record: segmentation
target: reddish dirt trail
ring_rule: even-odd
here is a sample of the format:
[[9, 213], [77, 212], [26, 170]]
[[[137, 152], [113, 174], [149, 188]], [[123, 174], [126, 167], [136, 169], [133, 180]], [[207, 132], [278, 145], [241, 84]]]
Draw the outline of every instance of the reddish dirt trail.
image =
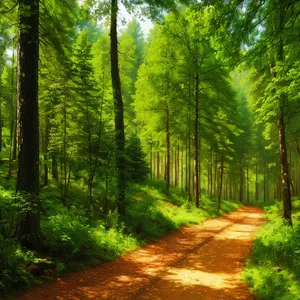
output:
[[201, 224], [185, 227], [160, 239], [154, 243], [129, 254], [113, 262], [108, 262], [99, 266], [73, 273], [53, 283], [47, 283], [24, 294], [18, 300], [38, 300], [51, 299], [64, 300], [68, 299], [72, 300], [99, 299], [124, 300], [148, 299], [153, 300], [160, 299], [185, 300], [208, 299], [212, 300], [235, 299], [255, 299], [245, 284], [241, 282], [240, 273], [244, 265], [244, 261], [249, 252], [255, 233], [264, 221], [264, 214], [259, 208], [251, 207], [245, 207], [219, 218], [205, 221]]

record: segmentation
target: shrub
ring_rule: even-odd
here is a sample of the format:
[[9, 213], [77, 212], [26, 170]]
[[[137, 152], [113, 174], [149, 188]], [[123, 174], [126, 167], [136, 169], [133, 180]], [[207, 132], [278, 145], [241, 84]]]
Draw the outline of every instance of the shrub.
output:
[[88, 222], [88, 220], [81, 211], [73, 207], [69, 212], [61, 213], [47, 218], [47, 220], [42, 222], [42, 230], [45, 237], [45, 243], [50, 253], [55, 257], [60, 257], [60, 259], [68, 261], [68, 260], [75, 259], [84, 258], [89, 256], [89, 250], [96, 246], [92, 236], [92, 230]]
[[[251, 251], [251, 255], [247, 262], [244, 272], [244, 279], [248, 282], [249, 286], [259, 297], [267, 299], [300, 299], [300, 222], [294, 219], [294, 227], [289, 226], [281, 217], [282, 207], [281, 203], [278, 202], [267, 208], [268, 223], [261, 228], [257, 235]], [[293, 206], [296, 214], [300, 207], [300, 200], [293, 200]]]
[[5, 294], [12, 288], [35, 282], [37, 280], [27, 271], [27, 267], [31, 265], [31, 264], [48, 263], [47, 259], [38, 258], [34, 252], [22, 249], [14, 240], [10, 239], [6, 239], [0, 234], [0, 293], [1, 291]]

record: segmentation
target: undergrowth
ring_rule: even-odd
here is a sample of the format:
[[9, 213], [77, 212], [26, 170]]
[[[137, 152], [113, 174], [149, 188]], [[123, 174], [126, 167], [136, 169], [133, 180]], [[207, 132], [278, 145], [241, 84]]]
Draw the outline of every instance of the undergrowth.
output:
[[279, 201], [272, 205], [265, 208], [267, 215], [268, 221], [258, 232], [244, 271], [243, 276], [249, 285], [250, 289], [254, 291], [260, 299], [276, 299], [285, 300], [300, 299], [300, 199], [293, 199], [293, 227], [289, 226], [282, 218], [282, 203]]
[[17, 207], [12, 193], [5, 190], [0, 191], [1, 202], [0, 213], [3, 221], [0, 225], [0, 290], [5, 293], [17, 286], [31, 283], [37, 279], [28, 272], [28, 266], [42, 263], [51, 265], [52, 271], [48, 273], [52, 276], [59, 276], [68, 271], [79, 268], [89, 264], [95, 264], [103, 261], [112, 260], [127, 252], [132, 251], [143, 244], [177, 229], [184, 225], [193, 224], [218, 215], [239, 208], [239, 204], [228, 201], [222, 201], [222, 211], [216, 212], [216, 201], [204, 197], [201, 201], [202, 208], [198, 209], [191, 203], [187, 201], [186, 193], [172, 188], [169, 197], [164, 192], [164, 183], [159, 181], [148, 181], [145, 185], [133, 184], [128, 188], [126, 199], [126, 217], [121, 218], [114, 209], [104, 212], [100, 207], [95, 206], [93, 211], [87, 209], [82, 203], [83, 195], [70, 191], [74, 198], [70, 202], [74, 205], [63, 206], [58, 189], [53, 184], [41, 190], [40, 196], [42, 213], [41, 220], [44, 253], [37, 254], [21, 248], [12, 236], [11, 228], [16, 219], [11, 220], [11, 216], [16, 216]]

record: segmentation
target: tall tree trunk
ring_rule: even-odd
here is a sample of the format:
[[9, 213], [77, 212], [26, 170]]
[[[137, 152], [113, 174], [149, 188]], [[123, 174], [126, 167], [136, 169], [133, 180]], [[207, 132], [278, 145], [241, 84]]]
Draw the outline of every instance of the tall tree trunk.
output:
[[111, 76], [112, 82], [114, 103], [115, 121], [116, 156], [117, 178], [117, 199], [118, 211], [120, 215], [125, 215], [125, 192], [126, 188], [125, 167], [125, 143], [124, 120], [124, 112], [122, 96], [121, 89], [121, 84], [119, 70], [118, 48], [117, 31], [118, 0], [111, 0], [111, 9], [110, 44], [111, 66]]
[[171, 147], [170, 152], [170, 185], [174, 185], [173, 169], [173, 155], [174, 157], [173, 152]]
[[223, 184], [223, 180], [224, 166], [224, 157], [225, 156], [221, 155], [221, 159], [220, 172], [220, 180], [218, 195], [218, 202], [217, 209], [220, 210], [221, 206], [221, 200]]
[[292, 224], [292, 218], [291, 214], [292, 208], [291, 200], [290, 183], [287, 156], [286, 142], [285, 135], [285, 125], [284, 118], [283, 105], [280, 109], [279, 126], [279, 134], [280, 154], [281, 176], [282, 182], [282, 186], [283, 208], [283, 215], [284, 219], [286, 219], [291, 226]]
[[166, 190], [167, 195], [169, 195], [170, 185], [170, 159], [171, 153], [170, 134], [170, 126], [169, 113], [169, 109], [167, 105], [166, 106], [166, 146], [167, 150], [166, 157], [166, 170], [165, 174]]
[[199, 76], [200, 75], [196, 74], [195, 81], [195, 110], [195, 122], [194, 127], [195, 125], [194, 132], [194, 167], [194, 190], [196, 207], [199, 208], [199, 156], [199, 131], [198, 133], [199, 125]]
[[232, 178], [233, 176], [230, 171], [229, 176], [229, 200], [234, 200], [233, 197], [232, 182]]
[[213, 196], [213, 152], [211, 149], [210, 153], [210, 157], [209, 161], [210, 159], [209, 166], [210, 180], [209, 187], [210, 185], [209, 194], [210, 198], [214, 197]]
[[265, 168], [264, 171], [264, 186], [263, 197], [263, 201], [266, 202], [266, 179]]
[[53, 179], [58, 180], [58, 167], [56, 155], [57, 154], [53, 153], [51, 154], [52, 162], [52, 168], [51, 166], [52, 177]]
[[11, 77], [10, 98], [10, 157], [9, 155], [10, 159], [9, 167], [8, 176], [10, 179], [12, 172], [12, 166], [14, 147], [14, 142], [16, 139], [15, 135], [16, 131], [15, 129], [16, 125], [16, 110], [15, 95], [14, 90], [15, 92], [15, 81], [14, 77], [15, 71], [14, 72], [15, 58], [14, 43], [13, 41], [12, 58], [12, 67], [11, 65], [12, 70]]
[[213, 193], [213, 197], [217, 197], [217, 162], [218, 158], [216, 153], [215, 155], [214, 166], [214, 182], [213, 186], [214, 190]]
[[225, 183], [225, 189], [224, 196], [224, 200], [228, 200], [228, 173], [225, 177], [225, 181], [224, 179]]
[[244, 170], [243, 165], [241, 165], [240, 170], [240, 182], [239, 197], [239, 201], [242, 202], [244, 201]]
[[[291, 198], [289, 170], [288, 165], [287, 152], [285, 132], [285, 128], [284, 109], [286, 106], [286, 96], [282, 93], [279, 97], [279, 145], [280, 155], [281, 177], [281, 182], [283, 205], [283, 218], [288, 221], [289, 224], [292, 225], [292, 209]], [[277, 51], [275, 51], [275, 61], [280, 63], [284, 62], [284, 47], [282, 37], [283, 36], [279, 35], [279, 40], [277, 46]], [[284, 25], [285, 12], [284, 2], [280, 2], [279, 9], [278, 7], [279, 16], [278, 29], [283, 31]], [[275, 69], [275, 72], [272, 72], [273, 77], [277, 77], [277, 73]]]
[[182, 144], [181, 151], [181, 169], [180, 173], [181, 179], [181, 190], [184, 191], [184, 147]]
[[177, 185], [179, 188], [180, 184], [180, 147], [178, 142], [177, 147]]
[[210, 195], [210, 180], [211, 176], [210, 171], [210, 162], [208, 157], [207, 166], [207, 195]]
[[187, 165], [188, 164], [187, 168], [188, 176], [187, 175], [188, 179], [188, 200], [189, 202], [192, 201], [192, 197], [191, 184], [191, 142], [190, 129], [189, 129], [188, 146]]
[[175, 187], [179, 186], [178, 185], [178, 180], [179, 182], [178, 177], [179, 161], [178, 158], [179, 154], [178, 152], [179, 148], [178, 150], [176, 147], [175, 145], [175, 156], [174, 160], [175, 166]]
[[[201, 161], [201, 140], [199, 135], [198, 146], [198, 150], [199, 148], [198, 155], [198, 161], [199, 159], [198, 164], [199, 174], [198, 178], [199, 184], [198, 182], [199, 196], [199, 201], [201, 198], [201, 182], [202, 178], [201, 175], [202, 177]], [[199, 129], [198, 132], [199, 134]]]
[[255, 180], [255, 200], [258, 201], [259, 199], [259, 191], [258, 187], [259, 189], [258, 182], [258, 168], [256, 163], [256, 167]]
[[[14, 132], [13, 147], [13, 151], [12, 158], [13, 160], [17, 160], [18, 144], [18, 124], [15, 124], [14, 128]], [[18, 108], [16, 108], [15, 111], [15, 120], [18, 120]]]
[[247, 202], [251, 201], [250, 200], [250, 196], [249, 185], [249, 167], [247, 163], [247, 168], [246, 172], [247, 176], [246, 174], [247, 178]]
[[153, 177], [153, 156], [152, 147], [152, 143], [150, 143], [150, 150], [149, 148], [150, 152], [150, 162], [149, 160], [150, 168], [150, 179], [154, 178]]
[[47, 186], [48, 184], [48, 172], [49, 174], [48, 167], [48, 146], [49, 142], [50, 126], [50, 122], [49, 117], [50, 116], [46, 115], [46, 122], [44, 138], [43, 144], [44, 160], [44, 186]]
[[39, 126], [38, 103], [38, 71], [39, 49], [39, 0], [19, 0], [19, 20], [18, 55], [18, 142], [19, 146], [18, 157], [17, 190], [22, 196], [25, 202], [21, 214], [18, 229], [18, 238], [22, 245], [39, 250], [41, 249], [40, 216], [39, 189]]

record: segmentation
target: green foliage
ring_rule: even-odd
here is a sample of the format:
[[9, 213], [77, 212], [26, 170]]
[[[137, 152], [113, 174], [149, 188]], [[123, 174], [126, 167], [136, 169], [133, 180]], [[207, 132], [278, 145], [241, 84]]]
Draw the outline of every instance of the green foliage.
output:
[[0, 237], [0, 274], [0, 296], [2, 291], [5, 293], [14, 287], [19, 286], [23, 284], [28, 284], [33, 282], [34, 280], [33, 276], [26, 271], [26, 266], [35, 261], [36, 258], [33, 252], [27, 251], [22, 250], [18, 244], [12, 241], [5, 240], [1, 234]]
[[295, 212], [294, 227], [289, 226], [281, 217], [282, 211], [282, 203], [278, 202], [266, 208], [268, 220], [268, 223], [262, 227], [258, 233], [251, 251], [251, 255], [248, 260], [244, 273], [244, 278], [247, 282], [252, 290], [261, 298], [266, 299], [300, 299], [300, 224], [299, 219], [300, 209], [300, 199], [294, 199], [293, 204]]
[[146, 161], [146, 154], [143, 153], [143, 150], [141, 146], [140, 140], [136, 137], [131, 137], [127, 142], [125, 150], [127, 160], [126, 161], [126, 175], [128, 180], [134, 182], [140, 182], [144, 181], [147, 177], [150, 171], [149, 167]]
[[[216, 208], [216, 204], [211, 202], [208, 198], [201, 199], [204, 209], [197, 209], [194, 204], [186, 202], [186, 194], [174, 188], [170, 191], [171, 196], [167, 196], [164, 192], [164, 183], [156, 181], [149, 181], [147, 186], [142, 186], [136, 185], [131, 187], [127, 201], [128, 209], [128, 214], [125, 221], [126, 225], [131, 231], [136, 232], [143, 239], [150, 239], [161, 236], [170, 231], [176, 230], [183, 225], [198, 223], [209, 217], [214, 217], [218, 215]], [[238, 208], [241, 205], [224, 201], [224, 211], [231, 211]]]

